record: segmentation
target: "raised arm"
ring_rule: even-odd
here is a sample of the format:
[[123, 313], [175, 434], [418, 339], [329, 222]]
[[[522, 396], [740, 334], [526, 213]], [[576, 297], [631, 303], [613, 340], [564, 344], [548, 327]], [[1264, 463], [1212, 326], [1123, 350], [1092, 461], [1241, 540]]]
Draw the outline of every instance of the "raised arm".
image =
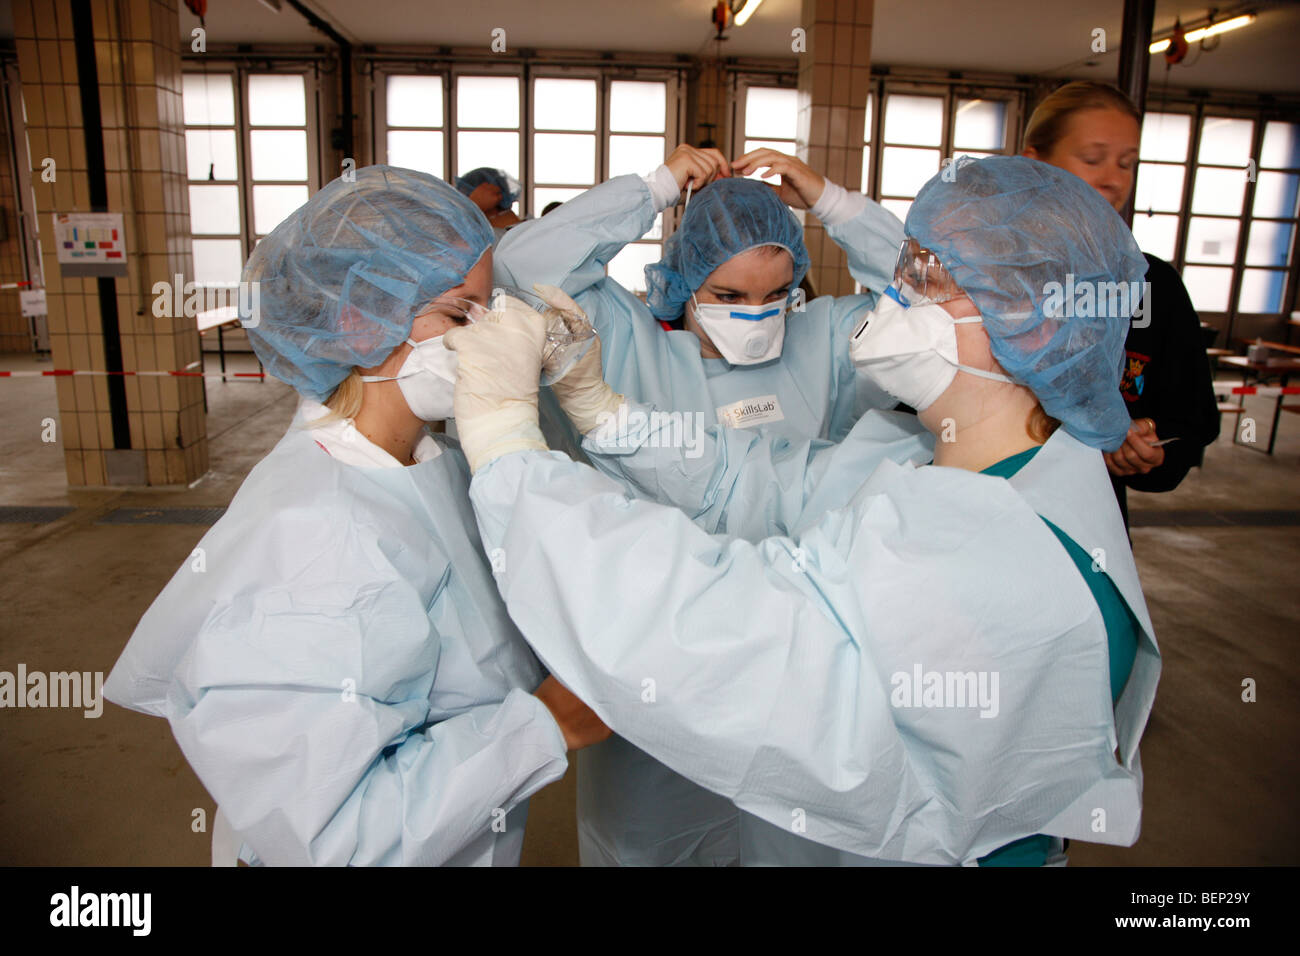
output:
[[891, 282], [903, 236], [903, 225], [896, 216], [861, 193], [851, 192], [832, 182], [797, 158], [768, 148], [760, 148], [737, 158], [732, 165], [736, 173], [742, 175], [766, 168], [763, 179], [781, 175], [782, 183], [774, 187], [782, 200], [796, 209], [806, 209], [821, 220], [831, 238], [847, 253], [849, 270], [855, 279], [874, 294], [879, 293]]
[[573, 295], [577, 295], [604, 278], [606, 265], [627, 244], [638, 239], [650, 229], [659, 210], [644, 177], [628, 174], [595, 186], [565, 203], [548, 215], [516, 226], [502, 238], [494, 253], [494, 277], [498, 282], [529, 290], [536, 282], [558, 286]]
[[726, 160], [715, 150], [700, 150], [681, 145], [662, 165], [645, 177], [630, 174], [617, 177], [592, 188], [564, 204], [550, 214], [514, 228], [502, 239], [495, 252], [494, 271], [497, 281], [527, 290], [537, 283], [557, 286], [574, 297], [605, 277], [605, 266], [624, 246], [647, 233], [659, 213], [675, 204], [689, 181], [697, 188], [726, 170]]

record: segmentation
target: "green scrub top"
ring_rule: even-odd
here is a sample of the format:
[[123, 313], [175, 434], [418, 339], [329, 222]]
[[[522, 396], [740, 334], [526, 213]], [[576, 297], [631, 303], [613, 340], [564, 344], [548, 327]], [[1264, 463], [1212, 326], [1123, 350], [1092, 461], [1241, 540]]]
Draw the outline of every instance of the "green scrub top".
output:
[[[1109, 575], [1099, 569], [1094, 569], [1091, 555], [1052, 522], [1043, 517], [1044, 522], [1063, 545], [1091, 592], [1102, 614], [1108, 641], [1110, 684], [1113, 701], [1117, 700], [1128, 678], [1135, 659], [1140, 626]], [[1042, 866], [1051, 852], [1056, 838], [1044, 835], [1034, 835], [1011, 843], [979, 859], [980, 866]], [[995, 477], [1010, 478], [1032, 459], [1041, 446], [1037, 446], [997, 462], [981, 472]]]

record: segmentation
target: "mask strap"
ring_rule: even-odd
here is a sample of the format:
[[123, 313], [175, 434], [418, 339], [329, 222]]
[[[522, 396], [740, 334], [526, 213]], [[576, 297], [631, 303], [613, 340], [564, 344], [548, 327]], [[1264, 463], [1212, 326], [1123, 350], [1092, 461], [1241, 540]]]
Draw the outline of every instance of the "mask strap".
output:
[[[979, 369], [973, 367], [957, 364], [958, 369], [966, 373], [994, 381], [1015, 384], [1012, 379], [1003, 374]], [[977, 315], [952, 320], [954, 324], [973, 324], [982, 322], [982, 316]]]
[[685, 203], [683, 207], [683, 219], [688, 209], [693, 189], [693, 178], [688, 181]]
[[994, 381], [1015, 384], [1015, 382], [1004, 374], [979, 369], [959, 364], [956, 367], [963, 372]]
[[[395, 381], [403, 376], [361, 376], [361, 382], [367, 383], [391, 381]], [[422, 343], [417, 342], [408, 337], [404, 343], [410, 345], [413, 349], [417, 349]], [[441, 337], [437, 336], [430, 339], [425, 340], [425, 342], [431, 342]]]

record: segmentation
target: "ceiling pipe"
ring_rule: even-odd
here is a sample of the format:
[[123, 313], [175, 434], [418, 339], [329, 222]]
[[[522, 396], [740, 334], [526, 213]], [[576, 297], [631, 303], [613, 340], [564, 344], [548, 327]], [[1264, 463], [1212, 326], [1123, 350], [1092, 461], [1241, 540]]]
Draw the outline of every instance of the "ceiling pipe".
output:
[[305, 18], [309, 24], [323, 33], [336, 43], [340, 54], [341, 96], [343, 103], [341, 133], [334, 144], [341, 149], [345, 158], [355, 158], [353, 123], [353, 45], [329, 23], [307, 7], [299, 0], [287, 0], [285, 1]]

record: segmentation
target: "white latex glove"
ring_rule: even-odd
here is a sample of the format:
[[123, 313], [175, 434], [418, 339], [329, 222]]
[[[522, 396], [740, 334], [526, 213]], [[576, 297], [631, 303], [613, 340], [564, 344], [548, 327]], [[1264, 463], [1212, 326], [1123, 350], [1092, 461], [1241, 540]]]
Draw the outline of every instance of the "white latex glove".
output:
[[545, 343], [545, 319], [519, 300], [503, 296], [501, 309], [471, 325], [449, 329], [443, 337], [445, 347], [457, 353], [457, 379], [454, 401], [455, 420], [462, 448], [473, 473], [497, 457], [517, 450], [548, 449], [538, 425], [537, 396], [543, 350]]
[[[560, 405], [581, 434], [586, 434], [616, 412], [625, 399], [604, 381], [599, 337], [596, 337], [583, 357], [561, 378], [550, 386]], [[577, 313], [585, 324], [590, 324], [585, 313], [570, 296], [557, 287], [539, 284], [532, 286], [539, 297], [563, 313]]]

